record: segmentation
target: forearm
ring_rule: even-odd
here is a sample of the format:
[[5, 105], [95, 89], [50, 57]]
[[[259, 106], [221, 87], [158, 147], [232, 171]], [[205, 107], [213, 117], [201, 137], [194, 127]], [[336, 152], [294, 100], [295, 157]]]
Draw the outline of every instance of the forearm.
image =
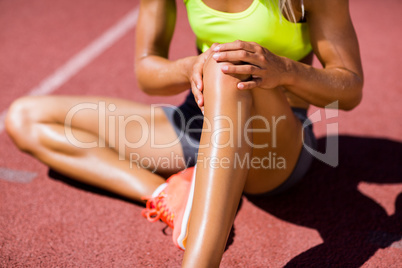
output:
[[148, 94], [153, 95], [174, 95], [184, 91], [190, 88], [189, 75], [196, 57], [188, 57], [172, 61], [162, 57], [150, 55], [136, 60], [135, 67], [135, 72], [141, 89]]
[[285, 77], [284, 85], [286, 89], [313, 105], [320, 107], [323, 107], [333, 102], [338, 101], [339, 109], [346, 110], [350, 110], [357, 106], [360, 102], [362, 97], [363, 76], [353, 72], [344, 68], [329, 67], [322, 69], [315, 68], [311, 66], [298, 62], [287, 60], [287, 73]]

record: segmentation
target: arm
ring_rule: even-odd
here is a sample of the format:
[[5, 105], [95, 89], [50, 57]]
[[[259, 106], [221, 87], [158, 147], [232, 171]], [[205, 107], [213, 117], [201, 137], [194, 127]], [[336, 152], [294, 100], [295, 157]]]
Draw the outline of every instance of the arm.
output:
[[140, 86], [143, 91], [152, 95], [174, 95], [186, 90], [190, 87], [189, 74], [197, 57], [188, 57], [174, 61], [168, 60], [169, 47], [174, 30], [176, 17], [176, 5], [175, 0], [142, 0], [140, 6], [140, 14], [138, 20], [136, 38], [135, 63], [135, 72]]
[[358, 105], [362, 96], [363, 76], [357, 39], [349, 14], [348, 0], [337, 0], [315, 1], [305, 1], [311, 41], [314, 51], [324, 68], [319, 69], [282, 57], [277, 56], [255, 43], [243, 42], [239, 41], [221, 45], [215, 50], [219, 53], [213, 57], [218, 61], [243, 61], [251, 64], [231, 66], [223, 66], [222, 71], [226, 73], [241, 74], [249, 74], [254, 77], [251, 81], [239, 83], [238, 89], [251, 89], [255, 87], [259, 87], [267, 89], [282, 86], [311, 104], [321, 107], [338, 100], [340, 109], [349, 110]]
[[350, 110], [357, 106], [360, 102], [362, 97], [363, 75], [357, 38], [350, 18], [348, 0], [331, 0], [327, 1], [306, 1], [308, 12], [308, 22], [313, 50], [325, 69], [317, 69], [304, 64], [288, 60], [287, 64], [289, 72], [285, 86], [290, 91], [312, 104], [321, 107], [338, 100], [340, 109]]

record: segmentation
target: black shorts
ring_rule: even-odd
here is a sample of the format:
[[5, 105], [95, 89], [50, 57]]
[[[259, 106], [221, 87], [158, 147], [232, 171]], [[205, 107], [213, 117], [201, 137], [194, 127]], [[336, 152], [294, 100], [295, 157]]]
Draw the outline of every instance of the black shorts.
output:
[[[177, 107], [170, 106], [162, 107], [166, 115], [173, 127], [180, 140], [184, 156], [184, 159], [187, 167], [194, 166], [196, 162], [199, 144], [203, 123], [203, 115], [195, 101], [191, 90], [183, 104]], [[279, 186], [266, 194], [273, 195], [278, 194], [288, 189], [297, 183], [307, 172], [313, 160], [313, 157], [304, 147], [303, 145], [297, 162], [290, 176]], [[304, 129], [304, 144], [315, 149], [317, 146], [317, 141], [312, 128], [312, 124], [306, 124], [309, 126]], [[307, 120], [309, 120], [307, 116], [307, 110], [300, 108], [292, 108], [294, 115], [300, 120], [302, 124]]]

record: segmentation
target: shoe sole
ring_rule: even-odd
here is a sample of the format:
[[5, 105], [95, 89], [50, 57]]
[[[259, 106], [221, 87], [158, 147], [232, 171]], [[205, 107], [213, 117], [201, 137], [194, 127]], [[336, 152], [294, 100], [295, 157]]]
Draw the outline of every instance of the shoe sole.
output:
[[195, 184], [196, 166], [194, 166], [193, 176], [191, 182], [190, 192], [188, 197], [187, 202], [183, 216], [183, 220], [181, 225], [180, 228], [180, 233], [178, 237], [176, 242], [180, 249], [185, 250], [187, 237], [188, 233], [188, 226], [190, 218], [194, 193]]

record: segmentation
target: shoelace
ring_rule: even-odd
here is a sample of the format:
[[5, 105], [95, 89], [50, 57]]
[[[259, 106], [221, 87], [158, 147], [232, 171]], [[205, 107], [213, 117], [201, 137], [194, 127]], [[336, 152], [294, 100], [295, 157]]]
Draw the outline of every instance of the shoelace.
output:
[[173, 228], [173, 223], [174, 215], [172, 211], [170, 211], [170, 210], [166, 203], [166, 194], [162, 191], [158, 196], [154, 197], [145, 197], [142, 199], [147, 200], [146, 207], [142, 212], [142, 215], [147, 218], [147, 220], [151, 222], [155, 222], [159, 220], [159, 219], [166, 223], [169, 227]]

